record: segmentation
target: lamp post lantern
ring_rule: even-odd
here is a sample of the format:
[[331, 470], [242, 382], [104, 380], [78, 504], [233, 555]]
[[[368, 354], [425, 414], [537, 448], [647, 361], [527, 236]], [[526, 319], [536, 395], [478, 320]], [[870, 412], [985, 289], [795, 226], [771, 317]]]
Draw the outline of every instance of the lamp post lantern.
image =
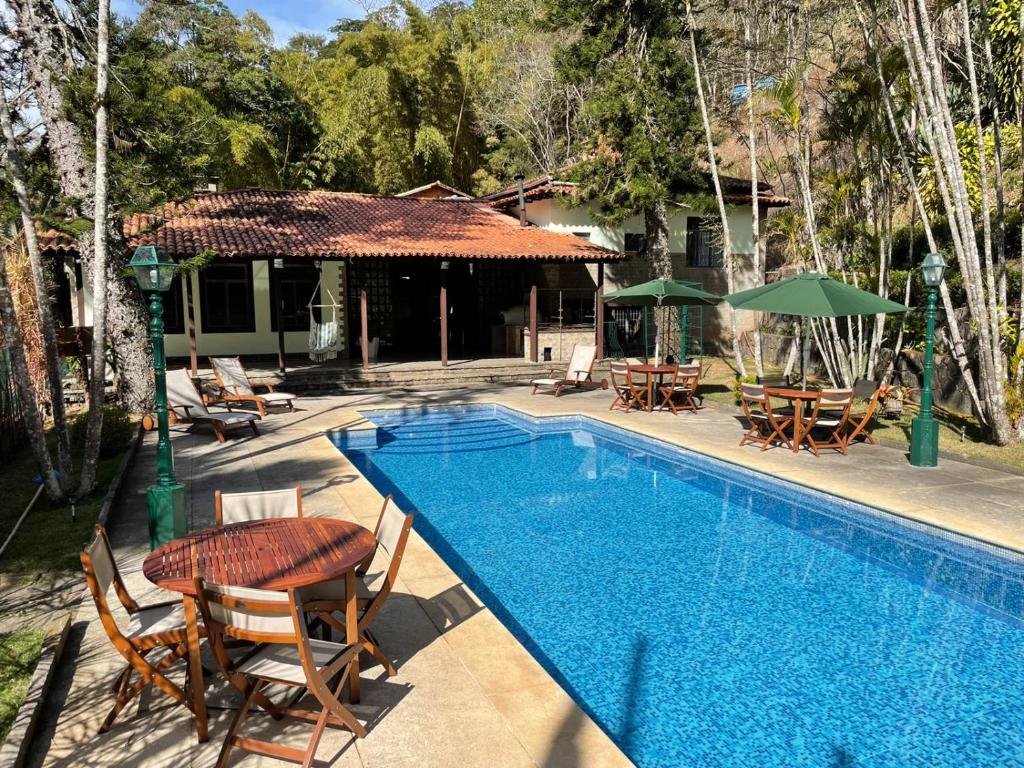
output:
[[155, 406], [158, 426], [157, 459], [157, 481], [147, 490], [148, 520], [151, 549], [187, 533], [185, 510], [185, 486], [174, 479], [172, 448], [170, 444], [166, 387], [166, 364], [164, 350], [163, 294], [171, 288], [177, 269], [175, 262], [161, 249], [155, 246], [141, 246], [136, 249], [130, 264], [139, 287], [149, 298], [150, 325], [155, 385]]
[[932, 389], [934, 337], [937, 296], [937, 290], [941, 284], [947, 264], [942, 255], [938, 253], [928, 253], [921, 265], [921, 270], [924, 284], [928, 289], [928, 297], [926, 323], [926, 333], [921, 394], [919, 414], [912, 423], [910, 454], [910, 463], [915, 466], [926, 467], [936, 467], [938, 462], [938, 424], [932, 412]]

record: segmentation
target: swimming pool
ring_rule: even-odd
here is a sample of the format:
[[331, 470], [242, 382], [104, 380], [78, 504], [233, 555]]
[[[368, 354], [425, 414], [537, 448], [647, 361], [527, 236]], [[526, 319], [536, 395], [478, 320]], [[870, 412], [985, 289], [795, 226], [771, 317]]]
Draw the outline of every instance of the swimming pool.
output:
[[531, 419], [499, 406], [365, 412], [379, 429], [369, 444], [336, 436], [336, 444], [382, 493], [393, 493], [403, 509], [418, 511], [416, 529], [639, 766], [822, 766], [829, 768], [1024, 766], [1024, 563], [1021, 559], [814, 491], [670, 446], [582, 417]]

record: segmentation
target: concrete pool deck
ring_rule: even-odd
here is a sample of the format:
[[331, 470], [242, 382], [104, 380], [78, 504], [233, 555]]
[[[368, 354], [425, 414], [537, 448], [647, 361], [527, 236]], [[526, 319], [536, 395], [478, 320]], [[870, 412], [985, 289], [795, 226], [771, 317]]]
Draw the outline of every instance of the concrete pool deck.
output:
[[[240, 436], [219, 447], [208, 428], [172, 429], [178, 478], [187, 484], [193, 529], [213, 525], [213, 490], [239, 491], [278, 488], [302, 482], [306, 514], [341, 517], [372, 526], [380, 507], [380, 495], [327, 439], [326, 432], [360, 426], [364, 409], [497, 402], [535, 416], [584, 414], [663, 440], [977, 538], [1024, 551], [1024, 476], [943, 460], [938, 470], [910, 468], [902, 450], [859, 444], [845, 457], [736, 446], [742, 431], [737, 409], [711, 405], [697, 414], [608, 412], [609, 391], [575, 391], [556, 399], [548, 395], [530, 396], [528, 387], [495, 387], [451, 391], [302, 398], [297, 413], [272, 414], [263, 421], [261, 437]], [[354, 741], [346, 731], [330, 730], [319, 748], [320, 762], [336, 766], [459, 766], [619, 766], [630, 762], [415, 532], [399, 574], [399, 583], [376, 627], [381, 643], [397, 662], [398, 676], [386, 680], [380, 667], [364, 669], [363, 702], [353, 710], [369, 726], [367, 738]], [[80, 606], [64, 668], [29, 764], [53, 766], [212, 766], [237, 697], [214, 675], [209, 679], [210, 742], [199, 746], [188, 713], [159, 695], [149, 696], [145, 715], [131, 704], [108, 734], [95, 733], [110, 704], [107, 691], [121, 662], [100, 627], [91, 601]], [[111, 519], [110, 531], [128, 587], [142, 603], [165, 597], [140, 574], [147, 549], [144, 491], [154, 475], [153, 434], [147, 435]], [[265, 717], [253, 717], [250, 726], [304, 742], [310, 730], [306, 723], [279, 725]], [[236, 753], [231, 765], [285, 765], [279, 762]]]

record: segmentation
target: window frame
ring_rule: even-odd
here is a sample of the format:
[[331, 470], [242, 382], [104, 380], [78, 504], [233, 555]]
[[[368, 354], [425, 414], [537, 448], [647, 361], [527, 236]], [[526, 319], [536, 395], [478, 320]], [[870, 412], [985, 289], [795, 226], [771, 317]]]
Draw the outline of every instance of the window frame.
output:
[[164, 296], [163, 301], [164, 312], [163, 317], [165, 335], [181, 335], [186, 333], [187, 323], [185, 318], [186, 310], [185, 289], [182, 281], [192, 279], [188, 273], [183, 275], [176, 275], [170, 288]]
[[[216, 260], [199, 272], [200, 303], [201, 309], [201, 326], [203, 334], [218, 334], [255, 333], [255, 302], [253, 280], [253, 263], [247, 260], [222, 259]], [[244, 269], [243, 279], [231, 282], [243, 282], [246, 288], [247, 303], [244, 323], [216, 326], [211, 323], [211, 313], [209, 313], [211, 272], [224, 267]]]
[[[282, 276], [278, 274], [292, 268], [311, 269], [311, 278], [308, 282], [310, 289], [306, 296], [296, 294], [295, 298], [299, 303], [289, 316], [295, 319], [291, 325], [285, 320], [283, 332], [308, 332], [309, 328], [308, 317], [308, 305], [310, 297], [320, 281], [319, 270], [313, 261], [301, 260], [284, 260], [283, 266], [279, 269], [272, 260], [269, 264], [270, 268], [270, 287], [269, 291], [271, 330], [276, 333], [278, 329], [277, 321], [278, 283]], [[314, 317], [319, 321], [320, 308], [313, 307]], [[305, 282], [288, 277], [288, 281], [297, 284]], [[314, 304], [320, 304], [319, 295], [317, 295]]]
[[711, 230], [702, 226], [702, 217], [687, 217], [686, 242], [686, 263], [688, 267], [699, 269], [724, 269], [724, 249], [704, 242], [703, 239], [706, 235], [711, 234]]

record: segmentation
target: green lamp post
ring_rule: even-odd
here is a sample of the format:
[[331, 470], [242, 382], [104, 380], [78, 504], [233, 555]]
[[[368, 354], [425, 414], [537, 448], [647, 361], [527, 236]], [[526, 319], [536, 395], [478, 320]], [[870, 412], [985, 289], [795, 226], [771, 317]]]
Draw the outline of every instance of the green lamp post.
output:
[[174, 481], [172, 448], [170, 444], [166, 387], [166, 364], [164, 350], [163, 294], [171, 288], [177, 269], [174, 260], [168, 257], [163, 249], [155, 246], [141, 246], [136, 249], [130, 264], [140, 289], [149, 297], [150, 326], [155, 384], [155, 404], [158, 426], [157, 459], [157, 482], [147, 490], [148, 520], [151, 549], [187, 533], [185, 509], [185, 486]]
[[928, 296], [923, 374], [919, 414], [912, 423], [910, 462], [913, 466], [934, 467], [938, 465], [938, 424], [932, 412], [932, 390], [934, 337], [937, 297], [937, 290], [941, 284], [947, 264], [942, 255], [938, 253], [929, 253], [922, 262], [921, 269], [924, 284], [928, 289]]

